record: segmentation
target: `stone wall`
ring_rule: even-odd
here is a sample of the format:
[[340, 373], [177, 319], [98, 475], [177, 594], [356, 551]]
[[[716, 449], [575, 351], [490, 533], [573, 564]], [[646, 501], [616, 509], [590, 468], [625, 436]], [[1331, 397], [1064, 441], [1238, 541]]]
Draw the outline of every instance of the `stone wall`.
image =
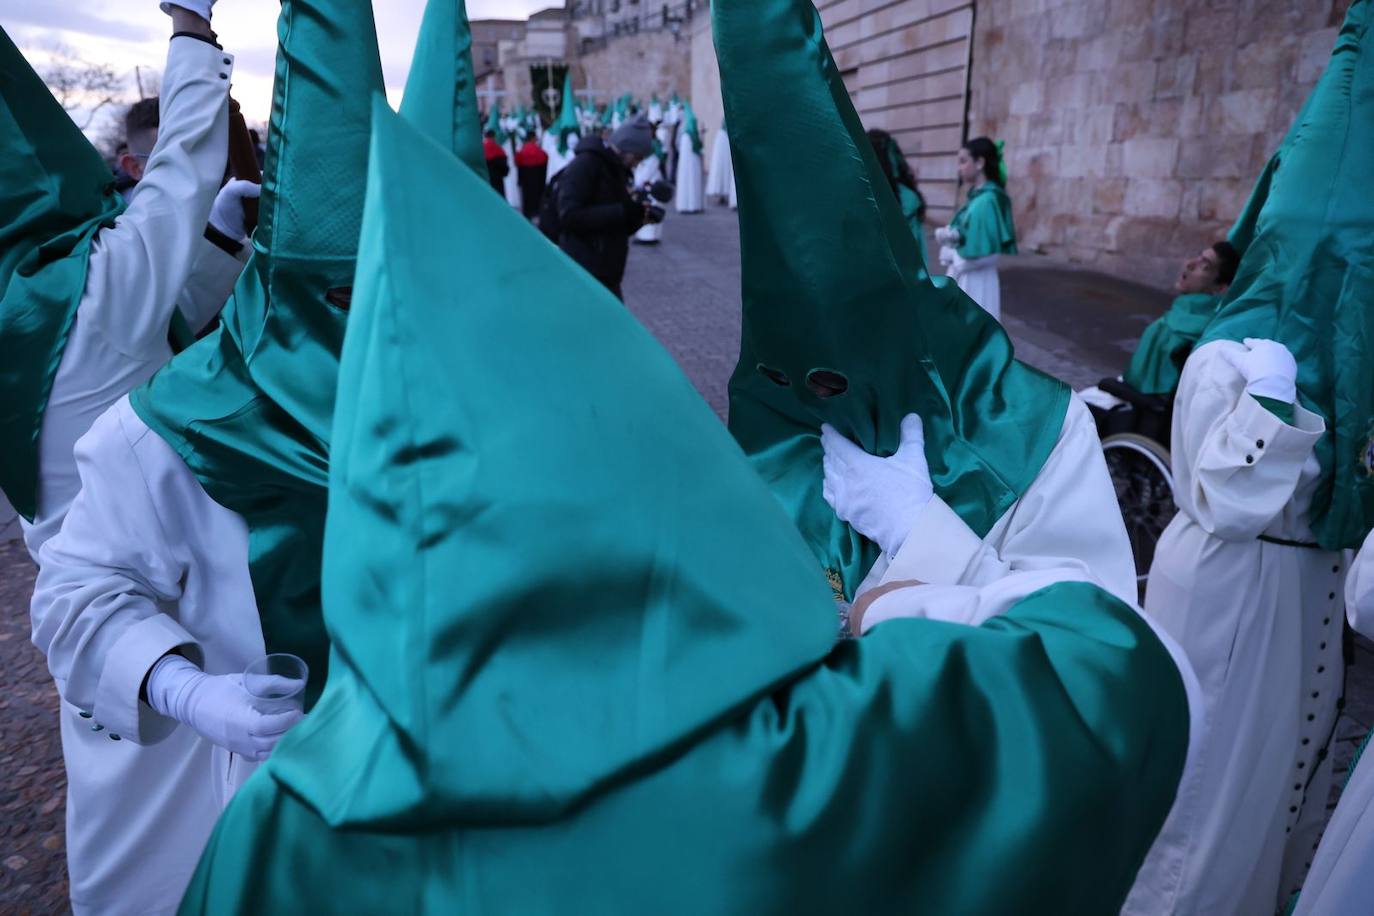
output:
[[1020, 246], [1163, 287], [1171, 283], [1183, 258], [1224, 234], [1243, 205], [1256, 178], [1323, 70], [1349, 0], [987, 0], [977, 4], [968, 133], [1005, 139]]
[[[825, 37], [866, 128], [883, 128], [894, 135], [915, 171], [933, 223], [942, 224], [951, 218], [958, 194], [955, 157], [962, 140], [966, 106], [967, 71], [975, 5], [969, 0], [816, 0], [825, 29]], [[1026, 0], [987, 0], [998, 5], [1019, 5]]]
[[676, 38], [667, 29], [611, 38], [604, 47], [581, 56], [575, 65], [574, 78], [578, 92], [587, 86], [601, 94], [596, 97], [599, 103], [609, 102], [627, 91], [646, 103], [653, 94], [665, 99], [675, 92], [682, 94], [689, 92], [692, 84], [691, 47], [690, 37], [685, 34]]

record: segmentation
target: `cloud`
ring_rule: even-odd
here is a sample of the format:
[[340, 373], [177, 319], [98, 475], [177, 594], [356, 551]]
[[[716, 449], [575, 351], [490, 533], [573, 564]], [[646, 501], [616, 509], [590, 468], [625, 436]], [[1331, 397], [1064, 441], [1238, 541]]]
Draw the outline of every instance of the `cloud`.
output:
[[11, 0], [6, 6], [6, 29], [13, 25], [24, 25], [41, 27], [137, 42], [147, 41], [157, 37], [157, 33], [146, 25], [107, 18], [93, 13], [74, 2], [59, 0]]

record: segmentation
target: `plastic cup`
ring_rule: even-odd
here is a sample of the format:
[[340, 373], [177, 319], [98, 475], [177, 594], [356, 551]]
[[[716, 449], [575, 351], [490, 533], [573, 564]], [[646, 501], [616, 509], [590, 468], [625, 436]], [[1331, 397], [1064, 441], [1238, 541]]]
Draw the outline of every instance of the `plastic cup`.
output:
[[292, 710], [303, 711], [304, 695], [310, 670], [304, 661], [295, 655], [284, 653], [273, 653], [258, 659], [245, 669], [243, 677], [244, 688], [254, 700], [254, 704], [261, 712], [268, 713]]

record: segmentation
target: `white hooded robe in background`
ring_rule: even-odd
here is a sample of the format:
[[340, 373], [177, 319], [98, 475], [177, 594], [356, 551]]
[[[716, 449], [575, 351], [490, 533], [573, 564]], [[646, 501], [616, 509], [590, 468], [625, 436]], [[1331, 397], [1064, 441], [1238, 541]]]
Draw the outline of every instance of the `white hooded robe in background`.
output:
[[[1325, 916], [1329, 914], [1355, 914], [1367, 912], [1374, 906], [1374, 753], [1366, 746], [1342, 794], [1335, 812], [1325, 830], [1294, 912], [1294, 916]], [[1374, 639], [1374, 534], [1370, 534], [1351, 566], [1346, 580], [1345, 599], [1347, 620], [1352, 628], [1367, 638]]]
[[1174, 495], [1180, 511], [1160, 539], [1148, 583], [1145, 611], [1186, 650], [1202, 686], [1209, 728], [1197, 770], [1185, 777], [1174, 807], [1138, 876], [1124, 914], [1272, 914], [1299, 887], [1323, 825], [1333, 766], [1327, 749], [1333, 735], [1343, 681], [1342, 602], [1346, 555], [1313, 547], [1306, 514], [1322, 474], [1313, 448], [1326, 431], [1321, 417], [1295, 404], [1293, 425], [1286, 424], [1245, 391], [1246, 380], [1228, 359], [1246, 351], [1242, 344], [1216, 340], [1195, 350], [1184, 366], [1173, 419]]
[[678, 166], [676, 176], [676, 188], [675, 205], [678, 213], [698, 213], [704, 210], [702, 163], [701, 155], [694, 150], [690, 135], [685, 130], [679, 132], [678, 147]]
[[733, 183], [733, 173], [729, 138], [723, 125], [714, 140], [705, 189], [706, 196], [724, 201], [730, 197]]

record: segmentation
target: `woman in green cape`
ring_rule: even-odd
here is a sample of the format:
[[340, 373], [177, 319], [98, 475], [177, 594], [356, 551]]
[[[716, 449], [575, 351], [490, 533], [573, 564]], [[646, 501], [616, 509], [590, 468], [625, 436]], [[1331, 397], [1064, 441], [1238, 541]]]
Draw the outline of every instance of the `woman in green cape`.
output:
[[940, 260], [947, 272], [971, 298], [996, 319], [1001, 320], [1000, 282], [997, 269], [999, 255], [1018, 253], [1011, 200], [1006, 190], [1006, 173], [1004, 161], [999, 145], [986, 137], [978, 137], [965, 144], [958, 152], [958, 172], [960, 181], [970, 186], [967, 202], [956, 212], [950, 226], [936, 231], [936, 239], [941, 243]]
[[906, 158], [896, 140], [888, 132], [878, 129], [868, 130], [868, 137], [873, 146], [876, 157], [890, 186], [897, 197], [904, 216], [918, 245], [922, 264], [928, 266], [928, 256], [925, 238], [924, 226], [926, 203], [918, 188], [916, 178]]

